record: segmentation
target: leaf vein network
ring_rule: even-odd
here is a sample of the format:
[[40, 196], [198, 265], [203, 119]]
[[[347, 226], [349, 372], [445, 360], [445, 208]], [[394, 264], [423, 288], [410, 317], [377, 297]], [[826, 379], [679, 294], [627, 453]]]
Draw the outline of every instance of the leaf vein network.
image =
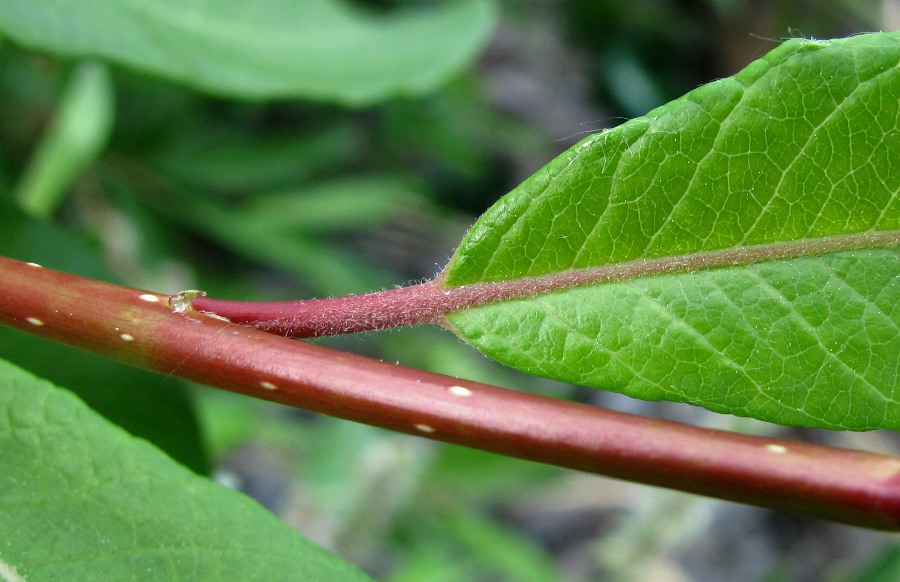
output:
[[[693, 164], [693, 175], [688, 179], [685, 191], [675, 204], [673, 205], [665, 219], [658, 229], [648, 240], [642, 254], [646, 255], [652, 248], [654, 243], [672, 221], [681, 205], [694, 198], [692, 190], [698, 175], [705, 162], [718, 153], [717, 146], [725, 135], [725, 129], [730, 125], [729, 121], [734, 119], [734, 113], [744, 101], [748, 93], [747, 88], [740, 88], [741, 94], [721, 120], [717, 122], [718, 128], [709, 149], [700, 160]], [[703, 107], [698, 103], [694, 103], [698, 106]], [[710, 114], [715, 123], [715, 118]]]
[[[616, 351], [612, 350], [606, 346], [596, 337], [591, 337], [573, 323], [550, 302], [545, 297], [541, 297], [537, 301], [541, 306], [545, 313], [556, 321], [558, 325], [568, 332], [581, 337], [585, 341], [608, 355], [612, 361], [613, 360], [633, 374], [635, 377], [660, 390], [672, 394], [677, 394], [674, 390], [663, 385], [646, 377], [620, 357]], [[585, 374], [577, 374], [583, 378]]]
[[[780, 193], [786, 178], [797, 163], [806, 153], [809, 146], [813, 144], [821, 129], [832, 121], [837, 119], [838, 114], [843, 112], [846, 106], [853, 103], [853, 97], [865, 86], [876, 81], [883, 75], [891, 72], [894, 68], [890, 68], [866, 80], [859, 83], [847, 94], [839, 102], [835, 102], [833, 110], [817, 124], [811, 127], [804, 143], [790, 161], [785, 165], [778, 182], [774, 187], [768, 200], [758, 214], [753, 224], [748, 228], [743, 237], [736, 246], [746, 245], [748, 240], [752, 237], [759, 226], [762, 218], [766, 216], [774, 201], [784, 198]], [[828, 204], [828, 200], [824, 200], [823, 206]], [[828, 196], [830, 200], [834, 188]]]
[[781, 302], [792, 318], [796, 320], [810, 337], [814, 339], [821, 351], [827, 358], [859, 379], [870, 392], [879, 398], [893, 402], [893, 400], [881, 392], [864, 376], [843, 360], [823, 343], [819, 331], [795, 307], [793, 303], [770, 281], [759, 273], [754, 267], [747, 270], [760, 284], [760, 288], [769, 292], [770, 296]]
[[627, 144], [624, 150], [618, 154], [615, 166], [609, 173], [609, 191], [604, 208], [597, 217], [586, 237], [581, 249], [576, 253], [568, 267], [573, 268], [579, 265], [583, 253], [591, 247], [591, 242], [600, 228], [606, 224], [606, 217], [611, 210], [619, 205], [617, 191], [621, 185], [619, 174], [623, 161], [630, 157], [632, 151], [641, 146], [652, 126], [650, 122], [641, 118], [636, 119], [628, 123], [640, 121], [644, 123], [641, 133], [632, 142]]
[[[769, 401], [778, 407], [795, 413], [799, 413], [813, 420], [820, 421], [824, 420], [814, 416], [804, 409], [796, 409], [787, 405], [769, 394], [759, 382], [747, 373], [746, 369], [712, 345], [706, 336], [691, 323], [681, 317], [670, 307], [638, 286], [631, 286], [647, 299], [656, 305], [659, 311], [666, 314], [672, 322], [678, 323], [695, 337], [698, 343], [710, 352], [720, 357], [727, 366], [738, 372], [747, 379], [761, 397]], [[744, 413], [748, 415], [748, 409], [744, 407]], [[727, 393], [724, 398], [727, 399]]]

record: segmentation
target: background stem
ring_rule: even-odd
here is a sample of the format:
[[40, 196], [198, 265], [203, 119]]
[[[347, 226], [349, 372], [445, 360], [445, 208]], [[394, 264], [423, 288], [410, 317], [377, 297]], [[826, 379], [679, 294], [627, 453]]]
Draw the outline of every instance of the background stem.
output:
[[503, 454], [627, 480], [803, 514], [876, 529], [900, 530], [900, 458], [785, 440], [747, 436], [625, 414], [407, 368], [288, 339], [197, 313], [172, 313], [167, 297], [56, 272], [30, 264], [0, 257], [0, 323], [167, 374], [346, 419]]

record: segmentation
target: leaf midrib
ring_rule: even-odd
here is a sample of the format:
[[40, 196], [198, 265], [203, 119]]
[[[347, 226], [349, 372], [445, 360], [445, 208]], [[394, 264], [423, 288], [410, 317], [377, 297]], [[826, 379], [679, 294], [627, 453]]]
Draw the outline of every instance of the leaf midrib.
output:
[[900, 245], [900, 229], [813, 238], [785, 242], [738, 246], [712, 251], [704, 251], [660, 258], [640, 259], [619, 263], [567, 270], [552, 274], [500, 281], [476, 283], [458, 286], [444, 286], [443, 281], [446, 272], [437, 278], [435, 284], [456, 296], [452, 306], [448, 305], [444, 313], [491, 303], [522, 298], [596, 284], [621, 282], [639, 278], [720, 268], [744, 266], [769, 261], [813, 257], [835, 252], [894, 247]]

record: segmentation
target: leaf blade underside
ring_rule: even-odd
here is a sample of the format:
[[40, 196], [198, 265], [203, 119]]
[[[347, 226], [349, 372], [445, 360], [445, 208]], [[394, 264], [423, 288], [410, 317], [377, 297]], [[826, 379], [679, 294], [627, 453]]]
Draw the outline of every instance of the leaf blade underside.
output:
[[[659, 259], [791, 242], [802, 247], [796, 257], [678, 273], [658, 273], [461, 310], [447, 315], [448, 323], [463, 339], [492, 358], [530, 373], [622, 392], [642, 399], [668, 399], [785, 424], [853, 429], [900, 428], [898, 372], [900, 357], [900, 198], [900, 33], [881, 33], [834, 41], [790, 40], [734, 77], [711, 83], [645, 116], [583, 140], [500, 201], [471, 228], [442, 276], [443, 287], [519, 280], [646, 259]], [[839, 250], [826, 254], [802, 251], [803, 241], [878, 233], [881, 248]]]

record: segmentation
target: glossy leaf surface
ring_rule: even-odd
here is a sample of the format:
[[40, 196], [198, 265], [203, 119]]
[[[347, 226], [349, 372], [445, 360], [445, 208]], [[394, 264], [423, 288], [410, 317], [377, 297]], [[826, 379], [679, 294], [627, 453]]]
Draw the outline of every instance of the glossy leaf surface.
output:
[[155, 448], [108, 423], [73, 396], [0, 359], [0, 469], [0, 523], [14, 526], [0, 529], [0, 575], [4, 580], [149, 579], [183, 580], [248, 579], [287, 580], [362, 580], [367, 579], [351, 566], [299, 537], [292, 528], [246, 497], [197, 476], [167, 458]]
[[465, 66], [486, 42], [493, 24], [493, 4], [479, 0], [465, 0], [443, 3], [428, 10], [407, 10], [380, 18], [334, 0], [267, 0], [252, 2], [225, 0], [214, 2], [171, 0], [53, 0], [42, 3], [39, 11], [30, 0], [6, 0], [0, 11], [0, 32], [33, 49], [71, 57], [101, 57], [221, 95], [254, 98], [278, 98], [299, 97], [361, 105], [399, 94], [415, 94], [431, 89]]
[[[900, 254], [900, 67], [900, 33], [880, 33], [833, 41], [790, 40], [734, 77], [711, 83], [620, 127], [586, 138], [497, 203], [472, 227], [445, 271], [442, 284], [451, 287], [583, 273], [633, 263], [639, 270], [615, 274], [602, 284], [585, 279], [554, 291], [451, 313], [447, 318], [460, 336], [487, 355], [526, 372], [622, 392], [642, 399], [668, 399], [780, 423], [850, 429], [900, 428]], [[722, 258], [731, 251], [739, 258], [730, 262]]]

